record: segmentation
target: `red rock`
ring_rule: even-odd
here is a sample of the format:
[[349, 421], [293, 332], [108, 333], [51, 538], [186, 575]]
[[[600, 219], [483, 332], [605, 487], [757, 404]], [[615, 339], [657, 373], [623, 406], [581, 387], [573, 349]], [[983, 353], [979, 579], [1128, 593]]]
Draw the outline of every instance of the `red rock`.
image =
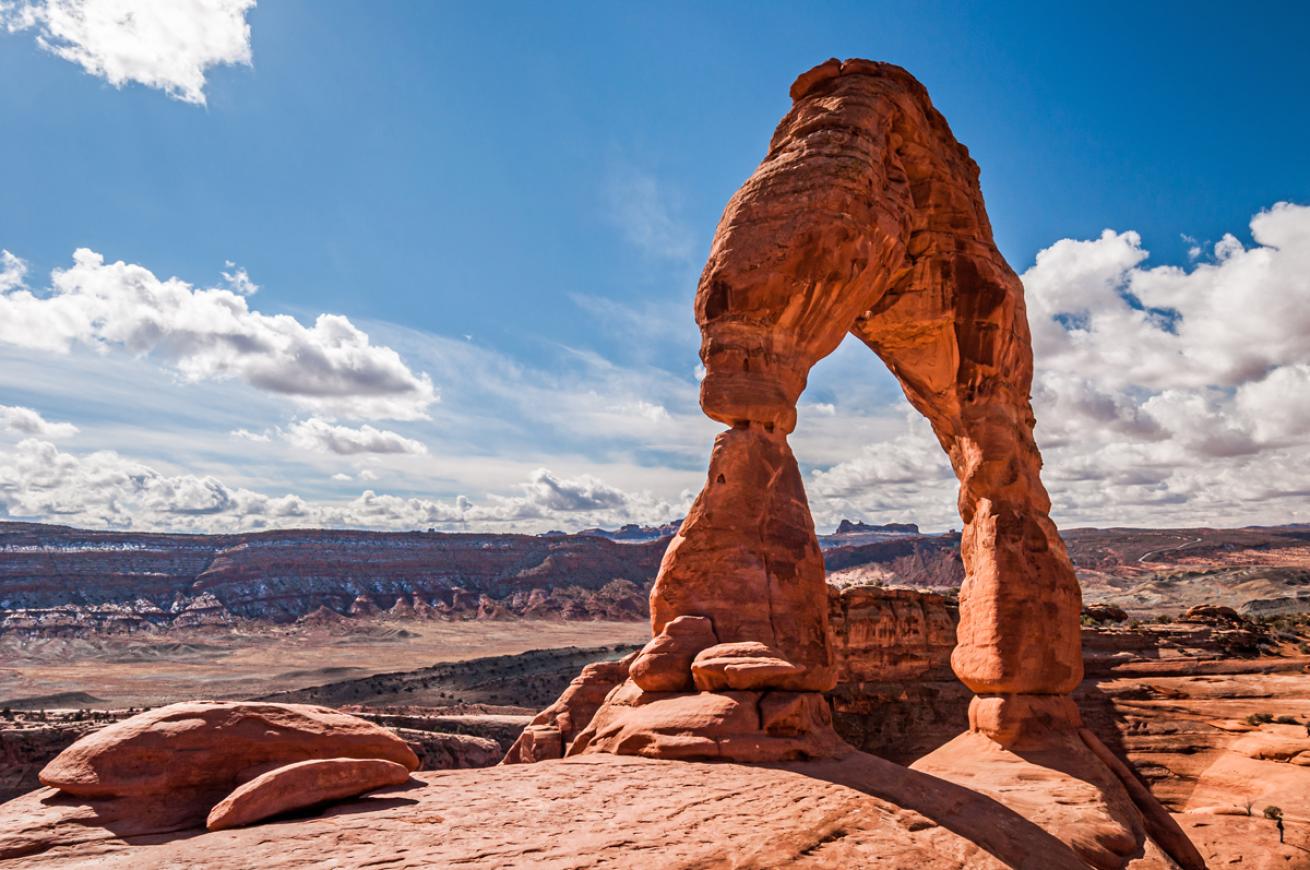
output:
[[[554, 703], [535, 716], [525, 731], [506, 753], [502, 764], [528, 763], [561, 757], [580, 732], [588, 725], [608, 694], [627, 679], [629, 670], [636, 656], [636, 652], [617, 661], [587, 664]], [[531, 735], [526, 734], [528, 729], [542, 729]], [[560, 734], [557, 742], [550, 732]]]
[[748, 763], [772, 762], [839, 757], [855, 751], [833, 732], [827, 701], [819, 693], [759, 692], [643, 693], [631, 680], [614, 691], [567, 752], [570, 757], [587, 753], [608, 753], [677, 760], [729, 760]]
[[915, 762], [910, 768], [927, 773], [988, 796], [1030, 820], [1064, 842], [1081, 857], [1086, 866], [1101, 868], [1143, 867], [1204, 869], [1203, 859], [1174, 823], [1161, 811], [1165, 824], [1171, 825], [1176, 836], [1169, 844], [1179, 850], [1167, 854], [1149, 833], [1139, 809], [1116, 775], [1081, 739], [1077, 732], [1064, 728], [1041, 748], [1013, 752], [979, 733], [967, 732]]
[[969, 707], [969, 724], [972, 731], [981, 732], [1002, 745], [1017, 751], [1042, 748], [1053, 742], [1062, 742], [1061, 733], [1077, 730], [1082, 724], [1078, 710], [1071, 697], [1066, 695], [1022, 695], [1002, 695], [974, 696]]
[[450, 733], [403, 727], [391, 727], [392, 731], [403, 740], [417, 756], [420, 770], [440, 770], [489, 767], [499, 762], [503, 754], [500, 746], [495, 740], [470, 734]]
[[206, 822], [207, 830], [214, 831], [250, 825], [281, 814], [358, 796], [383, 787], [402, 784], [409, 779], [409, 769], [403, 765], [380, 759], [331, 758], [302, 761], [274, 769], [240, 785], [209, 812]]
[[1232, 624], [1239, 625], [1246, 622], [1233, 608], [1225, 606], [1205, 604], [1201, 604], [1190, 607], [1181, 618], [1182, 621], [1209, 624]]
[[[720, 643], [763, 643], [782, 662], [756, 668], [778, 680], [787, 665], [786, 688], [827, 692], [836, 682], [819, 549], [798, 468], [787, 441], [809, 371], [850, 333], [864, 341], [896, 375], [912, 405], [929, 420], [959, 479], [964, 578], [953, 669], [968, 687], [983, 697], [969, 722], [996, 740], [1019, 739], [1063, 721], [1051, 713], [1082, 679], [1079, 586], [1049, 511], [1031, 409], [1032, 353], [1022, 285], [994, 244], [978, 181], [978, 168], [912, 75], [888, 63], [832, 59], [799, 76], [791, 91], [794, 104], [777, 127], [763, 162], [727, 203], [698, 286], [695, 311], [702, 337], [701, 407], [709, 417], [733, 427], [715, 440], [707, 481], [663, 559], [650, 599], [653, 634], [681, 615], [708, 617]], [[636, 717], [627, 738], [594, 742], [620, 751], [674, 745], [664, 740], [644, 744], [634, 735], [673, 730], [692, 701], [641, 701], [627, 693], [615, 711], [603, 706], [594, 725], [627, 735], [613, 717]], [[729, 688], [733, 683], [708, 671], [696, 685]], [[702, 698], [707, 717], [724, 714], [723, 704]], [[1039, 716], [1031, 729], [1015, 719], [1025, 714]], [[651, 710], [676, 710], [665, 723]], [[1062, 725], [1073, 732], [1076, 714]]]
[[691, 670], [695, 686], [699, 691], [775, 689], [797, 691], [804, 691], [803, 681], [797, 679], [805, 675], [805, 669], [784, 660], [778, 651], [757, 642], [739, 642], [716, 645], [702, 650], [692, 663]]
[[501, 762], [506, 764], [523, 763], [533, 763], [562, 758], [567, 748], [563, 740], [560, 728], [555, 725], [528, 724]]
[[270, 703], [201, 701], [175, 704], [142, 713], [107, 727], [74, 743], [42, 769], [39, 780], [45, 785], [82, 797], [144, 797], [218, 790], [225, 791], [270, 767], [313, 758], [378, 758], [397, 762], [410, 770], [418, 768], [418, 758], [401, 739], [385, 729], [361, 719], [321, 707]]
[[839, 589], [829, 586], [829, 613], [841, 683], [898, 681], [927, 677], [938, 679], [951, 679], [950, 658], [955, 642], [957, 611], [942, 595], [907, 589], [855, 586]]
[[[1080, 681], [1079, 591], [1064, 547], [1049, 517], [1049, 500], [1039, 478], [1040, 457], [1032, 437], [1032, 356], [1021, 283], [995, 247], [978, 184], [978, 169], [913, 77], [893, 65], [851, 60], [834, 76], [831, 60], [798, 79], [795, 104], [777, 128], [764, 161], [727, 205], [697, 292], [696, 313], [702, 332], [702, 407], [711, 417], [734, 426], [788, 432], [794, 427], [796, 402], [810, 368], [851, 332], [875, 350], [900, 381], [911, 403], [929, 419], [961, 482], [959, 505], [965, 527], [961, 546], [966, 568], [954, 669], [971, 690], [988, 694], [1067, 694]], [[720, 629], [720, 640], [761, 640], [734, 636]], [[785, 645], [772, 643], [800, 665]]]
[[837, 77], [842, 71], [842, 63], [836, 58], [831, 58], [799, 76], [790, 88], [789, 94], [793, 100], [798, 100], [807, 95], [823, 82]]
[[[376, 605], [391, 606], [398, 596], [416, 596], [415, 611], [427, 616], [475, 618], [484, 593], [514, 615], [522, 615], [534, 591], [545, 590], [547, 599], [536, 614], [555, 618], [640, 620], [645, 617], [645, 589], [655, 576], [665, 544], [657, 540], [620, 543], [589, 535], [551, 537], [505, 534], [388, 533], [339, 530], [292, 530], [224, 535], [182, 535], [82, 530], [42, 524], [4, 523], [0, 537], [7, 554], [0, 566], [0, 631], [79, 635], [92, 631], [152, 631], [172, 625], [227, 625], [247, 620], [289, 623], [324, 608], [311, 622], [346, 612], [362, 589]], [[172, 602], [162, 610], [155, 602]]]
[[661, 632], [655, 635], [638, 654], [629, 671], [632, 681], [644, 691], [657, 692], [673, 692], [686, 691], [692, 688], [693, 661], [701, 651], [716, 644], [717, 640], [711, 621], [702, 617], [680, 616], [665, 624]]
[[382, 612], [375, 601], [368, 595], [361, 593], [354, 600], [349, 609], [350, 616], [374, 616]]
[[911, 867], [920, 870], [1001, 870], [1006, 867], [1067, 868], [1082, 866], [1067, 846], [997, 801], [877, 758], [857, 753], [836, 761], [786, 763], [772, 767], [731, 764], [677, 763], [601, 754], [544, 764], [415, 774], [409, 783], [326, 809], [322, 814], [261, 826], [185, 836], [135, 838], [123, 835], [123, 827], [45, 788], [0, 806], [0, 858], [19, 858], [23, 868], [82, 866], [129, 867], [360, 867], [396, 864], [432, 867], [806, 867], [810, 868]]
[[1083, 608], [1081, 615], [1095, 622], [1104, 623], [1122, 623], [1128, 621], [1128, 614], [1121, 608], [1107, 604], [1092, 604]]
[[666, 553], [650, 597], [653, 634], [657, 634], [672, 620], [685, 614], [710, 618], [720, 643], [754, 641], [776, 648], [787, 661], [805, 668], [804, 678], [797, 681], [797, 689], [827, 691], [836, 680], [829, 638], [823, 563], [798, 468], [784, 434], [746, 426], [719, 434], [713, 449], [707, 482]]

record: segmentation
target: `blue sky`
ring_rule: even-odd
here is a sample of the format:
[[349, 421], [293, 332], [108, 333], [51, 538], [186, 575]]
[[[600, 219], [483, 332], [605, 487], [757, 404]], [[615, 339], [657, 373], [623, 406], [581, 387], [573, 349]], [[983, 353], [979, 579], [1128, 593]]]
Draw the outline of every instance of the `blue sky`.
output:
[[[1310, 478], [1285, 479], [1310, 456], [1288, 394], [1310, 383], [1310, 353], [1284, 331], [1298, 326], [1308, 218], [1296, 209], [1273, 213], [1265, 244], [1252, 237], [1251, 219], [1282, 202], [1310, 204], [1307, 13], [1296, 5], [1112, 4], [1062, 11], [1035, 4], [586, 4], [483, 7], [474, 4], [178, 0], [167, 9], [205, 25], [175, 52], [156, 50], [177, 27], [145, 28], [160, 6], [147, 0], [82, 0], [95, 27], [69, 25], [39, 0], [0, 11], [0, 159], [8, 169], [0, 212], [0, 247], [23, 265], [0, 290], [45, 300], [62, 293], [116, 294], [141, 277], [105, 269], [118, 261], [197, 288], [260, 288], [237, 296], [262, 318], [250, 329], [316, 348], [326, 334], [292, 335], [272, 318], [336, 315], [367, 336], [368, 371], [333, 369], [330, 400], [281, 381], [300, 377], [292, 359], [220, 359], [191, 326], [167, 339], [143, 337], [138, 298], [130, 337], [93, 326], [48, 343], [0, 326], [0, 406], [10, 408], [0, 515], [139, 527], [228, 528], [280, 523], [537, 529], [676, 516], [699, 485], [714, 426], [696, 412], [694, 286], [723, 204], [760, 159], [796, 74], [829, 56], [863, 56], [900, 63], [919, 77], [979, 165], [998, 244], [1021, 274], [1048, 248], [1047, 266], [1024, 279], [1059, 315], [1097, 298], [1090, 339], [1053, 333], [1037, 351], [1051, 373], [1037, 388], [1038, 411], [1060, 409], [1044, 442], [1058, 519], [1069, 524], [1303, 522]], [[875, 358], [846, 345], [816, 371], [795, 440], [821, 525], [847, 514], [952, 525], [950, 475]], [[1168, 296], [1190, 326], [1180, 340], [1118, 328], [1124, 290]], [[1125, 376], [1125, 335], [1169, 359], [1163, 369]], [[51, 282], [81, 247], [99, 254], [72, 291]], [[379, 405], [367, 390], [392, 375], [404, 381], [406, 407]], [[1223, 312], [1234, 298], [1242, 308], [1293, 314], [1239, 327]], [[1231, 343], [1232, 365], [1198, 366], [1195, 357]], [[1236, 358], [1267, 336], [1274, 350], [1249, 365]], [[1164, 289], [1166, 264], [1179, 268], [1186, 290]], [[126, 32], [113, 12], [137, 6]], [[13, 471], [53, 467], [63, 476]]]

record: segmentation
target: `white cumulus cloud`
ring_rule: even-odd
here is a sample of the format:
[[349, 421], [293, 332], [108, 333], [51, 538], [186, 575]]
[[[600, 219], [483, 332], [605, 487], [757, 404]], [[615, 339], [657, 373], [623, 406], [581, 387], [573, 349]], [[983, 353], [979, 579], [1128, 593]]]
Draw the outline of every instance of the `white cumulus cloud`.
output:
[[245, 18], [256, 0], [18, 0], [0, 3], [0, 22], [11, 32], [34, 29], [39, 47], [120, 88], [131, 81], [163, 91], [176, 99], [193, 104], [205, 105], [206, 71], [217, 65], [251, 65], [251, 29]]
[[[274, 496], [227, 483], [211, 475], [171, 473], [113, 451], [65, 452], [46, 439], [26, 438], [10, 449], [0, 445], [0, 517], [63, 523], [80, 526], [205, 532], [209, 533], [280, 527], [337, 527], [399, 530], [430, 527], [520, 532], [557, 527], [616, 526], [625, 522], [662, 522], [686, 509], [685, 499], [675, 505], [643, 492], [626, 492], [589, 476], [568, 478], [540, 468], [518, 487], [519, 495], [487, 496], [481, 505], [462, 495], [448, 500], [365, 491], [347, 500], [311, 500], [292, 493]], [[339, 482], [348, 475], [333, 476]]]
[[0, 430], [23, 435], [47, 438], [59, 438], [72, 436], [79, 431], [75, 425], [65, 422], [52, 422], [45, 420], [39, 412], [29, 408], [18, 406], [0, 405]]
[[1304, 520], [1304, 495], [1310, 492], [1310, 254], [1310, 207], [1281, 203], [1252, 217], [1250, 248], [1228, 233], [1188, 267], [1146, 265], [1149, 255], [1137, 233], [1107, 230], [1094, 241], [1062, 240], [1042, 251], [1023, 276], [1034, 339], [1036, 377], [1033, 396], [1056, 513], [1081, 522], [1193, 522], [1219, 525]]
[[[1252, 217], [1250, 247], [1229, 233], [1192, 258], [1187, 267], [1149, 265], [1149, 254], [1138, 232], [1107, 230], [1093, 240], [1061, 239], [1040, 252], [1022, 277], [1034, 341], [1037, 435], [1056, 519], [1064, 525], [1232, 525], [1310, 521], [1310, 310], [1310, 207], [1281, 203]], [[927, 425], [912, 415], [906, 431], [864, 446], [850, 439], [851, 457], [811, 471], [810, 495], [821, 526], [844, 516], [881, 521], [911, 519], [939, 529], [960, 523], [954, 512], [955, 480]], [[812, 427], [817, 406], [803, 408]]]
[[424, 454], [428, 449], [422, 443], [388, 430], [381, 430], [366, 424], [358, 428], [336, 425], [319, 418], [312, 418], [291, 424], [286, 434], [287, 441], [302, 449], [341, 455], [349, 455], [370, 453], [379, 454]]
[[72, 268], [53, 270], [50, 289], [37, 293], [22, 284], [22, 264], [6, 263], [4, 275], [18, 274], [19, 280], [0, 281], [0, 343], [66, 354], [75, 344], [148, 356], [172, 366], [187, 381], [236, 378], [267, 392], [284, 395], [313, 410], [351, 418], [421, 419], [437, 397], [428, 375], [413, 372], [393, 349], [371, 344], [368, 336], [342, 315], [320, 314], [310, 327], [287, 315], [267, 315], [249, 307], [249, 279], [243, 272], [229, 273], [228, 282], [241, 287], [201, 289], [176, 278], [161, 280], [143, 266], [121, 262], [107, 263], [102, 255], [84, 248], [76, 250]]

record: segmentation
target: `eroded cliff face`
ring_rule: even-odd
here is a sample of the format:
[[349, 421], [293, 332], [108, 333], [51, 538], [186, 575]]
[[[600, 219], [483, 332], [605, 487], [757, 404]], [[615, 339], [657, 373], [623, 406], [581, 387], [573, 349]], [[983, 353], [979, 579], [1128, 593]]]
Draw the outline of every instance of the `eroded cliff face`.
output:
[[46, 525], [0, 524], [0, 629], [50, 634], [105, 630], [139, 631], [158, 628], [230, 625], [246, 619], [285, 624], [309, 616], [326, 620], [336, 615], [389, 613], [454, 619], [539, 618], [582, 619], [641, 619], [646, 611], [646, 593], [664, 549], [664, 541], [619, 544], [600, 537], [357, 532], [320, 530], [285, 531], [229, 536], [169, 535], [86, 531]]

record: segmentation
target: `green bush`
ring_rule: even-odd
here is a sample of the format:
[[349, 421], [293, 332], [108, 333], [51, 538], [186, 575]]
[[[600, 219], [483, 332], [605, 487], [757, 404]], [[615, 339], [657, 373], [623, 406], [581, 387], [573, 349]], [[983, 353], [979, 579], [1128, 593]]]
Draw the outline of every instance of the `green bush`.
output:
[[1262, 712], [1249, 715], [1245, 720], [1247, 724], [1254, 726], [1273, 722], [1275, 717], [1270, 713]]
[[1278, 724], [1283, 724], [1296, 725], [1301, 723], [1294, 716], [1288, 715], [1279, 715], [1273, 721]]
[[1282, 818], [1283, 814], [1281, 809], [1279, 807], [1271, 805], [1266, 807], [1263, 811], [1264, 818], [1275, 820]]

